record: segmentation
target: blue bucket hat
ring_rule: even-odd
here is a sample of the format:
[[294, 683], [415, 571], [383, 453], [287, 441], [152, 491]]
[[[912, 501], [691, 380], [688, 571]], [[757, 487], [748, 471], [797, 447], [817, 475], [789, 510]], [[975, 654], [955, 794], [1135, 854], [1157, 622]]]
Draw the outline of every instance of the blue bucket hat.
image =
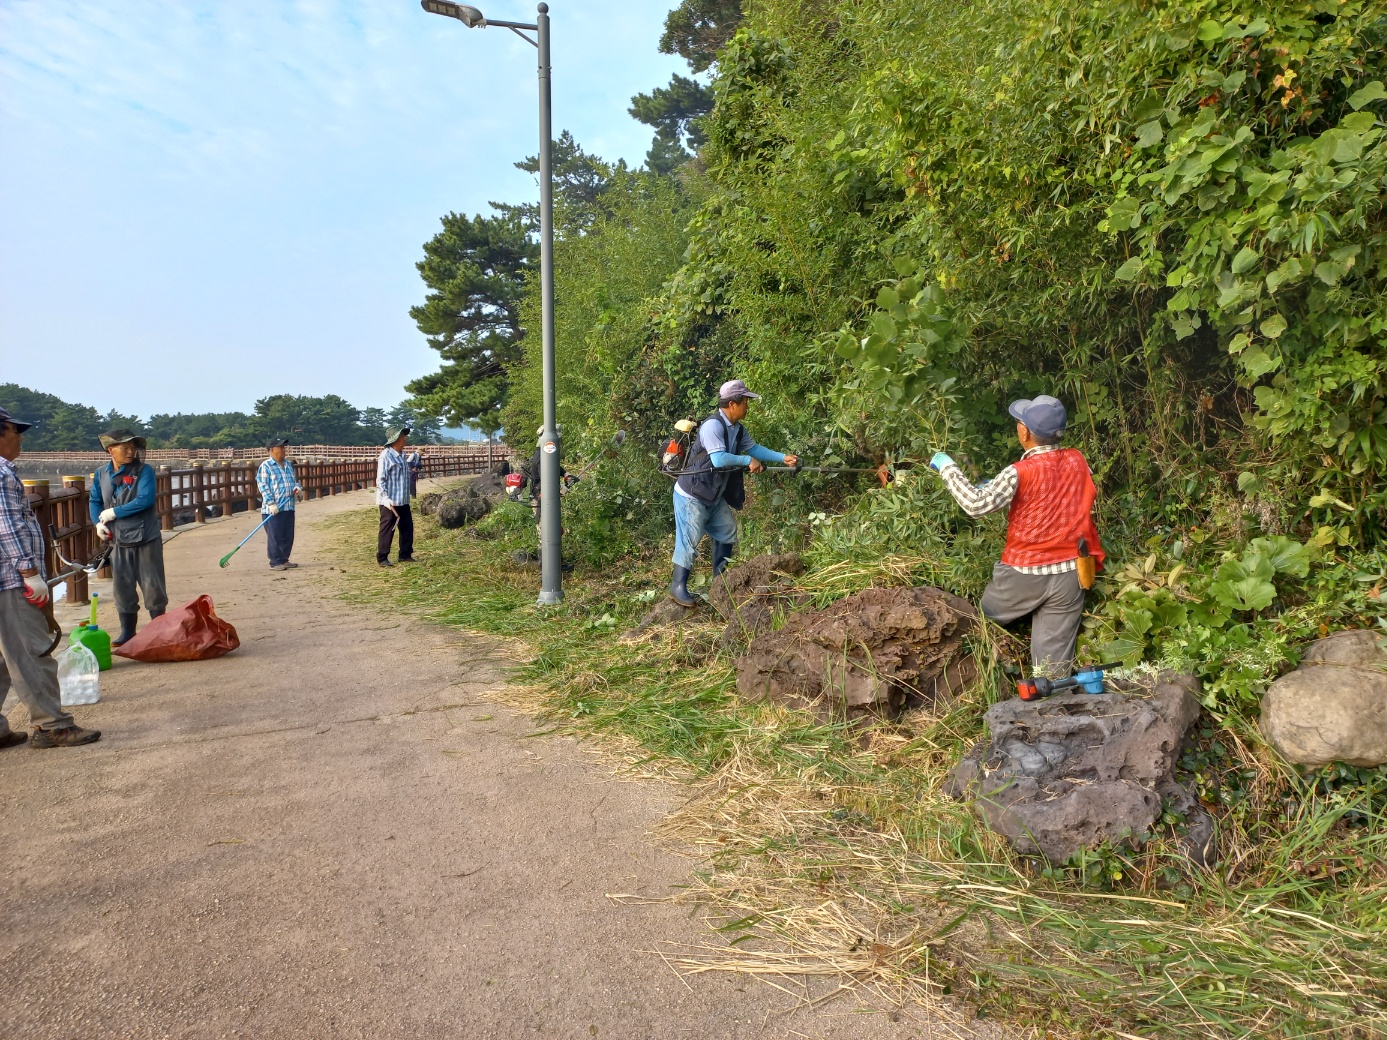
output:
[[1063, 432], [1067, 423], [1067, 413], [1063, 404], [1056, 398], [1046, 395], [1040, 395], [1033, 399], [1023, 399], [1012, 402], [1008, 408], [1008, 412], [1012, 417], [1026, 426], [1034, 436], [1048, 439], [1057, 436]]

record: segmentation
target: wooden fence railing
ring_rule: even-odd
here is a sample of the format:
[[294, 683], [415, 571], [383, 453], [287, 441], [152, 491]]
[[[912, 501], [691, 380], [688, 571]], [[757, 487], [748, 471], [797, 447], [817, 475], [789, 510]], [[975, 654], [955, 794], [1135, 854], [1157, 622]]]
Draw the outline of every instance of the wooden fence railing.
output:
[[[156, 466], [156, 509], [164, 531], [183, 523], [204, 524], [209, 517], [260, 509], [261, 499], [255, 477], [258, 465], [223, 462], [178, 469]], [[87, 477], [63, 476], [60, 488], [45, 480], [24, 480], [44, 535], [46, 552], [45, 570], [50, 576], [62, 572], [57, 553], [77, 562], [88, 561], [95, 555], [97, 538], [90, 516]], [[376, 458], [363, 459], [294, 460], [295, 473], [308, 499], [319, 498], [375, 486]], [[486, 454], [424, 454], [421, 478], [442, 478], [478, 474], [486, 471]], [[87, 577], [83, 572], [67, 581], [67, 596], [71, 601], [88, 598]]]
[[[264, 448], [185, 449], [148, 449], [143, 458], [151, 464], [166, 463], [258, 462], [266, 456]], [[95, 449], [90, 451], [25, 451], [22, 457], [26, 464], [68, 465], [72, 468], [104, 466], [109, 457], [103, 450]], [[377, 446], [290, 445], [289, 454], [296, 462], [301, 459], [376, 459], [382, 448]], [[410, 445], [408, 450], [419, 450], [426, 459], [431, 456], [450, 458], [489, 457], [486, 445]], [[491, 457], [497, 460], [507, 457], [509, 450], [503, 443], [495, 442], [491, 448]]]

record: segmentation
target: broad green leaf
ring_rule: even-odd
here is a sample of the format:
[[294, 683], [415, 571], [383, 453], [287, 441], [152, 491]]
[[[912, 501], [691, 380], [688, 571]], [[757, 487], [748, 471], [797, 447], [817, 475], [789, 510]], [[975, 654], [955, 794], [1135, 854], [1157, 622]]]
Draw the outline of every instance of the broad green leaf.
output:
[[1140, 255], [1129, 259], [1115, 271], [1115, 278], [1120, 281], [1132, 281], [1141, 273], [1143, 266], [1143, 261]]
[[1102, 657], [1108, 660], [1117, 660], [1126, 663], [1134, 663], [1140, 659], [1146, 648], [1145, 641], [1131, 638], [1127, 636], [1120, 636], [1103, 644]]
[[1140, 201], [1130, 197], [1117, 200], [1108, 208], [1108, 219], [1109, 229], [1113, 231], [1120, 231], [1132, 229], [1138, 227], [1140, 223]]
[[1224, 27], [1219, 23], [1213, 20], [1206, 20], [1201, 25], [1198, 34], [1198, 38], [1202, 43], [1210, 44], [1223, 38], [1224, 31]]
[[1250, 378], [1255, 380], [1281, 367], [1281, 361], [1280, 357], [1270, 353], [1258, 345], [1247, 350], [1241, 354], [1239, 360]]
[[899, 305], [900, 298], [897, 292], [889, 287], [882, 287], [879, 292], [876, 301], [877, 307], [882, 310], [889, 310]]
[[1222, 89], [1230, 93], [1239, 89], [1245, 80], [1247, 74], [1242, 70], [1238, 70], [1224, 77], [1222, 85]]
[[1262, 322], [1260, 329], [1262, 334], [1273, 340], [1279, 338], [1285, 331], [1287, 327], [1286, 319], [1281, 314], [1275, 314]]
[[1376, 117], [1369, 112], [1355, 112], [1344, 117], [1341, 121], [1341, 126], [1354, 134], [1363, 135], [1372, 130], [1376, 123]]
[[1219, 604], [1234, 610], [1247, 611], [1259, 611], [1269, 606], [1275, 598], [1276, 592], [1274, 585], [1269, 581], [1254, 577], [1250, 577], [1235, 581], [1229, 580], [1215, 582], [1209, 588], [1209, 592]]
[[1234, 258], [1232, 265], [1233, 274], [1241, 275], [1254, 266], [1260, 258], [1260, 253], [1248, 247], [1243, 247]]
[[1151, 147], [1161, 142], [1164, 133], [1160, 120], [1156, 119], [1143, 124], [1138, 128], [1135, 146], [1139, 149]]
[[1356, 111], [1373, 102], [1387, 98], [1387, 90], [1380, 81], [1373, 81], [1351, 95], [1348, 99], [1348, 104]]
[[1316, 277], [1326, 284], [1332, 287], [1337, 285], [1345, 272], [1342, 265], [1326, 261], [1316, 265], [1314, 272]]
[[1249, 544], [1249, 548], [1256, 551], [1259, 556], [1269, 561], [1277, 573], [1284, 573], [1303, 578], [1308, 576], [1310, 567], [1310, 556], [1308, 548], [1292, 538], [1279, 535], [1253, 539]]

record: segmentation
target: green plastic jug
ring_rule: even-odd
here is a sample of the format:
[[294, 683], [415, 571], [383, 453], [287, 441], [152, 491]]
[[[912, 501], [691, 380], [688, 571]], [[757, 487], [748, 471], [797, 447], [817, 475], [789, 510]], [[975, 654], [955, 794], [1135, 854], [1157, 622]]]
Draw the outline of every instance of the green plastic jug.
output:
[[111, 640], [109, 634], [98, 627], [97, 618], [98, 596], [93, 594], [91, 601], [89, 624], [75, 628], [70, 637], [70, 643], [83, 645], [96, 657], [100, 670], [109, 670], [112, 666]]

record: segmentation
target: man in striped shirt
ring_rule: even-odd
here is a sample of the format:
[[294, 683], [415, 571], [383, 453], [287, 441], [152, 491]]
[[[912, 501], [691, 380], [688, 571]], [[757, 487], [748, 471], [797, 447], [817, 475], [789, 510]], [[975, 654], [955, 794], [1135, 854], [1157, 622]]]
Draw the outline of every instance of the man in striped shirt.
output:
[[392, 567], [389, 557], [395, 532], [399, 533], [399, 562], [413, 562], [413, 526], [410, 497], [409, 462], [402, 452], [410, 432], [409, 427], [393, 427], [387, 431], [387, 445], [378, 458], [377, 483], [377, 498], [379, 514], [377, 561], [380, 567]]
[[1008, 509], [1007, 544], [979, 605], [987, 618], [1005, 625], [1028, 615], [1032, 616], [1032, 660], [1038, 674], [1062, 678], [1072, 673], [1077, 636], [1082, 619], [1085, 590], [1078, 577], [1078, 562], [1081, 555], [1092, 555], [1100, 568], [1104, 556], [1091, 512], [1097, 494], [1087, 462], [1079, 451], [1061, 447], [1060, 440], [1068, 419], [1063, 403], [1045, 394], [1030, 400], [1017, 400], [1008, 407], [1024, 452], [1020, 461], [1003, 469], [993, 480], [975, 487], [947, 454], [938, 451], [929, 463], [965, 512], [973, 518]]
[[21, 454], [22, 435], [33, 425], [13, 419], [6, 410], [0, 407], [0, 706], [12, 687], [27, 709], [34, 729], [31, 737], [11, 731], [5, 717], [0, 714], [0, 748], [14, 747], [29, 740], [31, 747], [44, 748], [76, 746], [99, 740], [100, 731], [77, 728], [72, 716], [61, 707], [56, 663], [50, 654], [39, 654], [53, 640], [44, 610], [50, 596], [44, 573], [45, 548], [40, 526], [12, 462]]
[[292, 462], [287, 460], [287, 440], [283, 438], [271, 438], [267, 444], [270, 457], [263, 461], [257, 471], [256, 481], [262, 501], [262, 513], [268, 518], [265, 522], [270, 569], [283, 570], [298, 567], [290, 560], [295, 534], [295, 500], [303, 497], [303, 490], [297, 481]]

